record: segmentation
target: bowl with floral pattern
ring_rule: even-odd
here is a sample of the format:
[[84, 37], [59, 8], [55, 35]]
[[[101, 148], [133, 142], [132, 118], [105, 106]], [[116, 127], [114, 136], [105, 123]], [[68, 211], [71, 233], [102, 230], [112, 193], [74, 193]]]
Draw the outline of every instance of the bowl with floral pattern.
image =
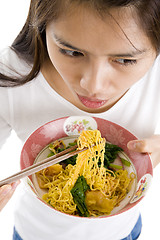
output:
[[[125, 165], [125, 169], [127, 169], [128, 173], [134, 173], [135, 177], [134, 181], [131, 188], [126, 197], [122, 200], [120, 204], [114, 208], [112, 212], [107, 217], [119, 214], [128, 210], [134, 207], [143, 199], [149, 188], [152, 180], [153, 174], [153, 168], [151, 159], [149, 154], [145, 153], [145, 154], [138, 153], [131, 151], [127, 148], [127, 143], [132, 140], [136, 140], [138, 138], [131, 133], [131, 132], [117, 124], [107, 120], [95, 117], [85, 116], [70, 116], [57, 119], [49, 122], [40, 127], [33, 132], [26, 141], [22, 149], [21, 154], [21, 158], [20, 162], [22, 170], [34, 164], [35, 162], [43, 160], [47, 156], [48, 152], [48, 148], [46, 146], [58, 139], [64, 139], [66, 142], [73, 138], [77, 138], [83, 130], [93, 130], [98, 129], [101, 133], [102, 137], [106, 139], [106, 141], [110, 143], [118, 146], [124, 150], [122, 158], [126, 159], [129, 164]], [[42, 196], [46, 190], [40, 189], [35, 179], [35, 174], [24, 179], [24, 182], [27, 188], [30, 192], [33, 195], [39, 200], [53, 211], [54, 209], [47, 204], [42, 200]]]

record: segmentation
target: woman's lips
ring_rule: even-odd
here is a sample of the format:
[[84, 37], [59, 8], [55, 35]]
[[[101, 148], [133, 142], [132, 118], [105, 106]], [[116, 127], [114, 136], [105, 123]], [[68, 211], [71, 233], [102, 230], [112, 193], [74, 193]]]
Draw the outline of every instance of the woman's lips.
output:
[[95, 108], [93, 109], [98, 108], [99, 108], [104, 105], [107, 101], [108, 100], [104, 100], [92, 99], [84, 97], [81, 96], [77, 94], [79, 99], [80, 100], [82, 104], [88, 108]]

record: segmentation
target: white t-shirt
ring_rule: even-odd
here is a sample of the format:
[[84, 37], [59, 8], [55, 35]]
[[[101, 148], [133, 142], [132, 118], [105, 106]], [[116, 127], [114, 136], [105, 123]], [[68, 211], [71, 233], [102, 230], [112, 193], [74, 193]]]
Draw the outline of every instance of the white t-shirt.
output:
[[[22, 86], [11, 88], [0, 88], [0, 102], [3, 103], [0, 107], [0, 147], [4, 143], [6, 139], [10, 134], [11, 130], [14, 129], [20, 139], [24, 142], [31, 133], [38, 127], [47, 122], [61, 117], [68, 116], [84, 115], [100, 117], [114, 122], [126, 128], [139, 138], [144, 138], [160, 132], [160, 58], [158, 57], [150, 70], [144, 77], [131, 87], [128, 91], [112, 108], [105, 112], [100, 114], [93, 114], [87, 113], [79, 109], [67, 101], [53, 90], [44, 78], [41, 71], [34, 80]], [[79, 240], [95, 240], [99, 239], [110, 240], [119, 240], [125, 237], [130, 233], [138, 218], [139, 214], [139, 206], [137, 205], [128, 211], [110, 218], [95, 219], [81, 218], [81, 220], [76, 217], [66, 215], [53, 210], [51, 215], [50, 208], [34, 196], [28, 188], [24, 185], [19, 202], [17, 204], [15, 212], [15, 226], [21, 237], [25, 240], [44, 240], [48, 239], [63, 240], [70, 240], [74, 239]], [[26, 73], [30, 70], [30, 66], [21, 59], [10, 49], [5, 49], [0, 56], [0, 69], [4, 70], [11, 74], [12, 67], [22, 74]]]

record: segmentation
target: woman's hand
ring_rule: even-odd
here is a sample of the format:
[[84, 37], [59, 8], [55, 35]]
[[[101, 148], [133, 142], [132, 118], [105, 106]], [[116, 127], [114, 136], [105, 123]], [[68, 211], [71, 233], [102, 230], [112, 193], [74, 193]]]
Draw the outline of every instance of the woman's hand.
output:
[[153, 135], [152, 137], [140, 140], [135, 140], [128, 142], [127, 146], [129, 150], [135, 151], [136, 152], [147, 153], [147, 152], [151, 154], [152, 162], [153, 162], [153, 166], [156, 167], [157, 164], [160, 163], [160, 135]]
[[17, 186], [19, 185], [20, 181], [16, 181], [18, 182], [15, 182], [11, 184], [5, 185], [1, 187], [0, 188], [0, 211], [1, 211], [10, 199], [12, 196]]

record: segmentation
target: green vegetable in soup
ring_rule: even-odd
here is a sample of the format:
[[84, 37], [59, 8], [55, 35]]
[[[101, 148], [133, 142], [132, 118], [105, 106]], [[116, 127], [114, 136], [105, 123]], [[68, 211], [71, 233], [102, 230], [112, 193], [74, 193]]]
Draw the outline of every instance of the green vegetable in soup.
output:
[[90, 189], [89, 186], [86, 181], [84, 177], [83, 176], [79, 176], [74, 186], [71, 191], [71, 193], [73, 197], [73, 199], [77, 206], [77, 210], [80, 216], [87, 217], [89, 216], [89, 213], [87, 207], [85, 203], [85, 192]]
[[122, 163], [126, 166], [130, 167], [131, 164], [132, 163], [127, 160], [123, 158], [121, 158]]
[[[108, 143], [106, 143], [105, 146], [104, 161], [104, 166], [107, 170], [109, 167], [113, 167], [112, 164], [117, 157], [119, 152], [122, 151], [123, 151], [123, 149], [116, 145]], [[99, 162], [99, 166], [101, 163], [102, 162]]]

